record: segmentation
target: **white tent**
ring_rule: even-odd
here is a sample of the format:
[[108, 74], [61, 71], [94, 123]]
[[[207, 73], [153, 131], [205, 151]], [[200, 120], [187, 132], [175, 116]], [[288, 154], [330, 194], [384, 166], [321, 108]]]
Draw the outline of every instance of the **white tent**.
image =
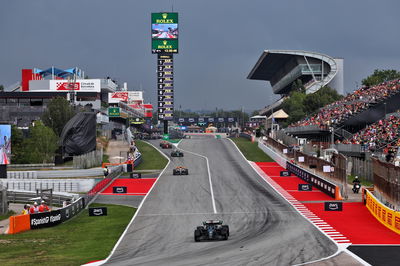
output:
[[272, 119], [272, 117], [275, 119], [286, 119], [288, 118], [288, 114], [287, 113], [282, 110], [284, 109], [281, 109], [277, 111], [272, 114], [268, 117], [268, 120]]

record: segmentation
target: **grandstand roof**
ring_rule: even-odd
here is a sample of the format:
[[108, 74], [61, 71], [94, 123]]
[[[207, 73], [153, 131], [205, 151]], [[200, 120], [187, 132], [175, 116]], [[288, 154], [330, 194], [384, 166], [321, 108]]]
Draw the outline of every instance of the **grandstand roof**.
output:
[[[307, 83], [306, 89], [308, 93], [314, 92], [331, 82], [338, 72], [338, 68], [337, 61], [330, 56], [315, 52], [292, 50], [265, 50], [260, 57], [248, 76], [247, 79], [270, 81], [273, 90], [275, 94], [288, 94], [291, 89], [291, 85], [295, 80], [300, 79], [303, 81], [303, 85]], [[343, 86], [342, 83], [340, 88], [336, 88], [340, 94]]]

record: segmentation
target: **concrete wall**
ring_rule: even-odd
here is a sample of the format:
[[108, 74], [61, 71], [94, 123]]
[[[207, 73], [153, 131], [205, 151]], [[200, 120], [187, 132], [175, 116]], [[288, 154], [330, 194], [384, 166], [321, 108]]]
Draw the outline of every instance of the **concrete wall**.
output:
[[328, 85], [329, 86], [337, 91], [339, 94], [344, 95], [344, 69], [343, 62], [344, 64], [344, 59], [339, 58], [335, 58], [335, 60], [337, 64], [337, 73], [336, 75], [331, 81]]

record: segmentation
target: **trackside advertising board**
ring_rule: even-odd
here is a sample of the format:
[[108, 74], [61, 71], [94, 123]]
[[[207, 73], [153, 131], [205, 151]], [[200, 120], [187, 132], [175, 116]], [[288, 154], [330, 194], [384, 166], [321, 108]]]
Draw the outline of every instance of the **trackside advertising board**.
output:
[[365, 189], [365, 194], [366, 206], [372, 215], [381, 223], [385, 226], [398, 234], [400, 234], [400, 212], [397, 212], [392, 209], [389, 208], [384, 205], [375, 198], [370, 191], [366, 190]]
[[164, 12], [160, 13], [151, 13], [151, 26], [152, 48], [152, 54], [161, 53], [178, 53], [178, 37], [179, 33], [178, 28], [178, 13], [173, 13]]
[[101, 92], [101, 83], [100, 79], [84, 79], [82, 80], [77, 80], [73, 83], [71, 83], [67, 80], [33, 80], [29, 81], [29, 91], [36, 92], [46, 92], [50, 91], [55, 92], [53, 91], [66, 92], [71, 91], [71, 90], [79, 92]]
[[78, 214], [84, 207], [84, 203], [83, 198], [81, 198], [69, 205], [61, 209], [55, 210], [48, 212], [38, 213], [34, 214], [30, 214], [30, 229], [38, 229], [42, 228], [51, 227], [59, 224], [68, 220]]
[[10, 164], [11, 152], [11, 125], [0, 125], [0, 165], [5, 165]]

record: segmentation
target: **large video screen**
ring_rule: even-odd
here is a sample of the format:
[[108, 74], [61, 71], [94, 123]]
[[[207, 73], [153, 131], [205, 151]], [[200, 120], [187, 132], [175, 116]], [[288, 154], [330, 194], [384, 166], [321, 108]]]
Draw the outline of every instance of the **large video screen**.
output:
[[177, 39], [178, 37], [178, 24], [152, 24], [152, 38], [155, 39]]
[[178, 13], [162, 12], [164, 13], [151, 13], [151, 27], [152, 49], [152, 53], [178, 53], [178, 38], [179, 34], [178, 19]]
[[0, 125], [0, 165], [10, 164], [11, 152], [11, 126], [9, 125]]

